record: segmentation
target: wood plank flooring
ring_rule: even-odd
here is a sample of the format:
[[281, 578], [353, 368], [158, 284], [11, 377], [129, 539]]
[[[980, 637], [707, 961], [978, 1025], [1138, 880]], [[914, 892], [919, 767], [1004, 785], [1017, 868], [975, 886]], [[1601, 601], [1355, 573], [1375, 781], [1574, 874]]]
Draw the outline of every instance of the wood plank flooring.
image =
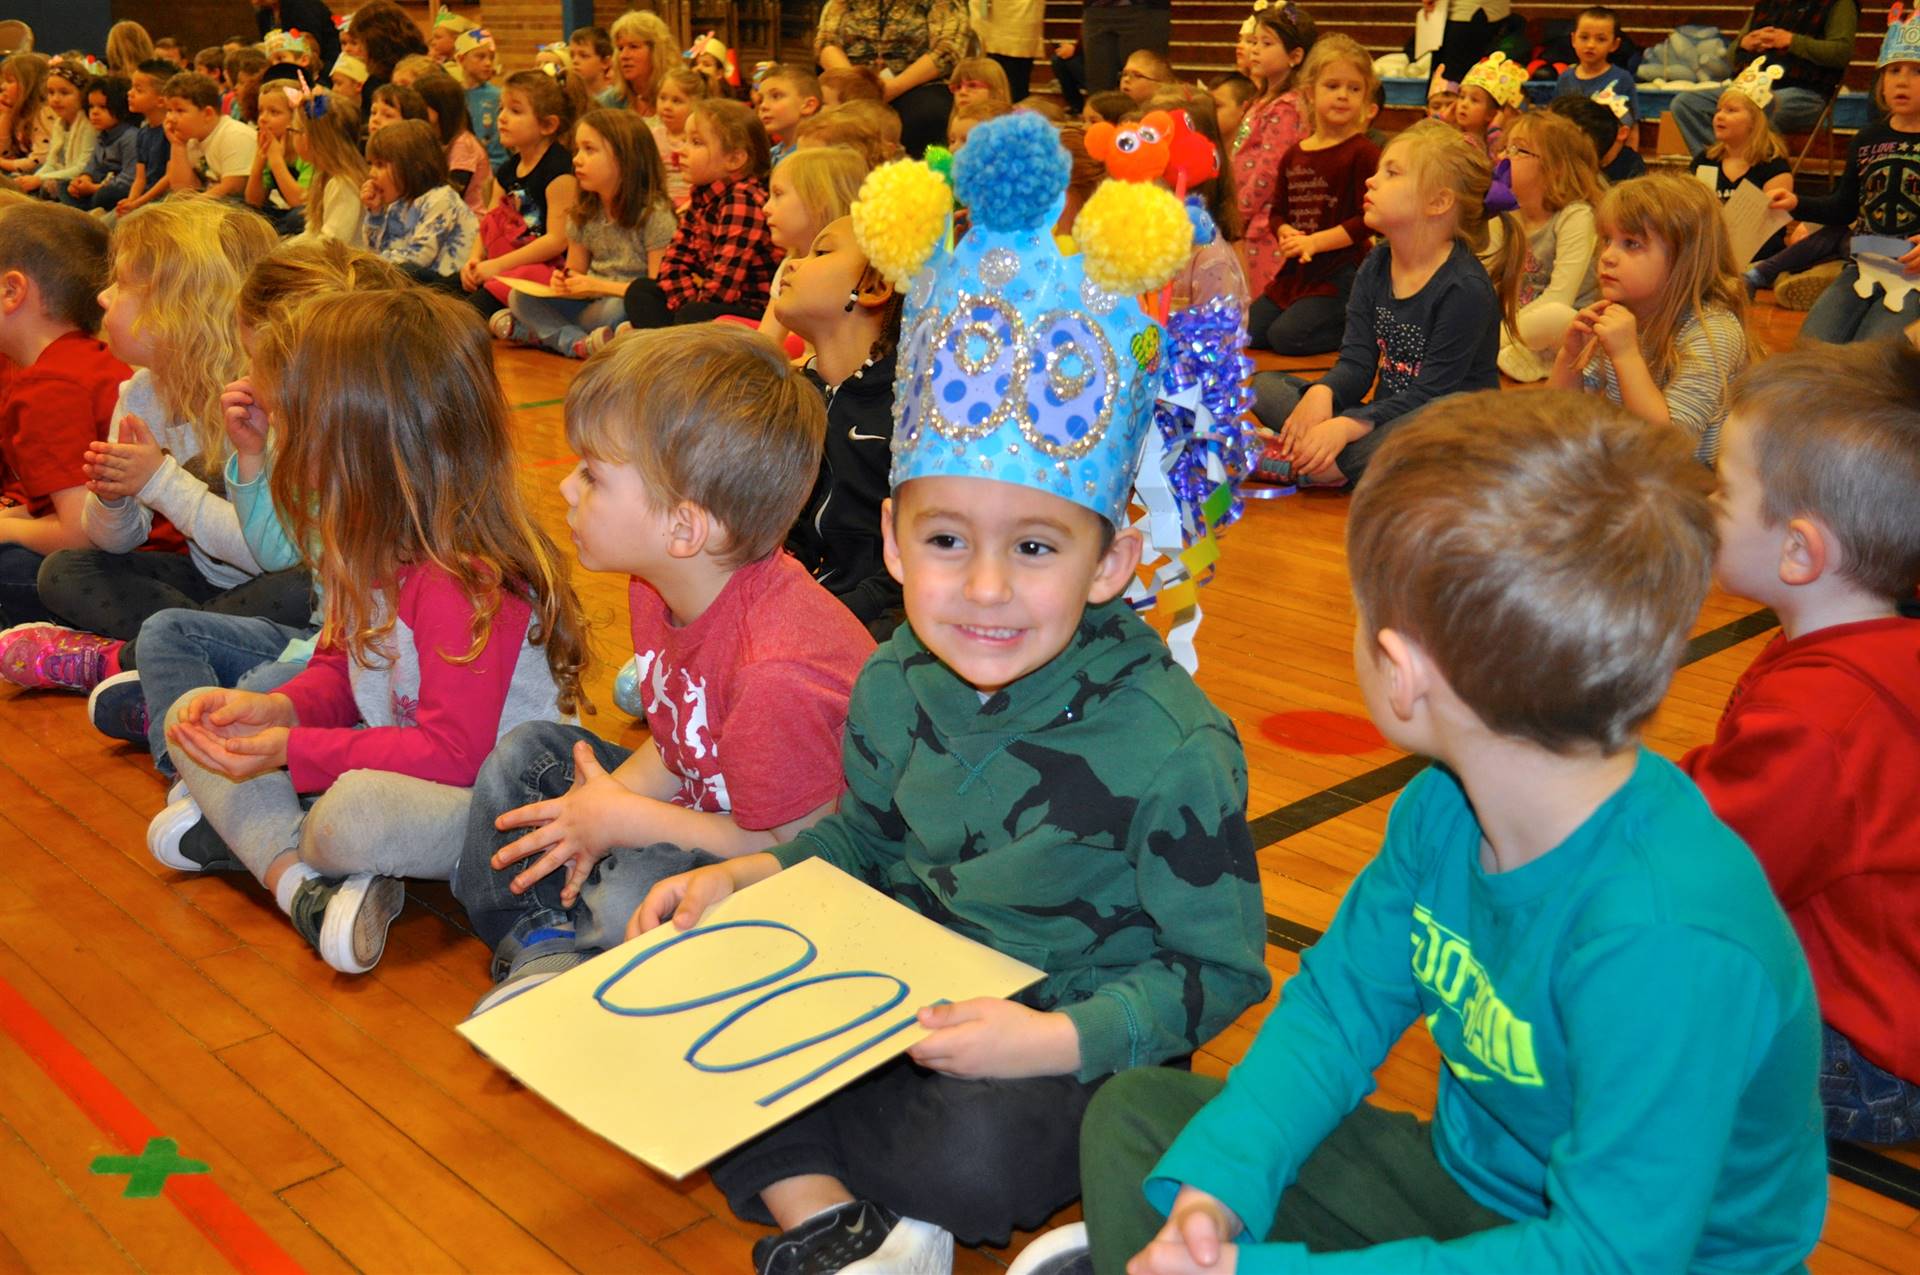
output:
[[[95, 736], [76, 697], [3, 689], [0, 701], [0, 1271], [610, 1271], [744, 1272], [757, 1228], [735, 1221], [704, 1176], [669, 1183], [571, 1123], [468, 1048], [452, 1029], [486, 985], [486, 956], [443, 886], [416, 886], [377, 971], [359, 979], [334, 974], [295, 936], [260, 892], [230, 878], [192, 878], [158, 867], [144, 851], [144, 825], [163, 802], [163, 787], [143, 755]], [[1265, 902], [1281, 938], [1326, 926], [1346, 885], [1378, 846], [1401, 755], [1385, 746], [1352, 753], [1305, 751], [1270, 719], [1289, 712], [1363, 714], [1350, 663], [1351, 614], [1342, 552], [1346, 497], [1313, 493], [1251, 506], [1204, 598], [1199, 684], [1235, 719], [1247, 748]], [[577, 365], [541, 354], [501, 350], [498, 365], [517, 419], [525, 485], [546, 525], [562, 531], [558, 485], [569, 463], [558, 401]], [[1920, 1212], [1897, 1199], [1836, 1178], [1816, 1272], [1920, 1270]], [[1707, 738], [1734, 679], [1770, 635], [1770, 629], [1729, 644], [1683, 668], [1648, 738], [1669, 756]], [[595, 730], [632, 745], [642, 733], [610, 703], [611, 678], [624, 656], [625, 582], [607, 575], [581, 575], [600, 660], [589, 680]], [[127, 1178], [93, 1173], [96, 1158], [140, 1153], [149, 1136], [165, 1136], [210, 1172], [175, 1178], [158, 1198], [126, 1198]], [[1426, 1035], [1409, 1032], [1379, 1072], [1380, 1102], [1423, 1113], [1431, 1107], [1437, 1058]], [[1271, 1000], [1212, 1041], [1196, 1065], [1218, 1074], [1244, 1053]], [[1749, 603], [1715, 594], [1696, 628], [1709, 634], [1754, 612]], [[960, 1252], [957, 1272], [999, 1271], [1029, 1236], [1004, 1249]], [[1790, 341], [1800, 316], [1763, 311], [1763, 327], [1775, 347]], [[1297, 970], [1296, 948], [1276, 940], [1267, 956], [1278, 982]]]

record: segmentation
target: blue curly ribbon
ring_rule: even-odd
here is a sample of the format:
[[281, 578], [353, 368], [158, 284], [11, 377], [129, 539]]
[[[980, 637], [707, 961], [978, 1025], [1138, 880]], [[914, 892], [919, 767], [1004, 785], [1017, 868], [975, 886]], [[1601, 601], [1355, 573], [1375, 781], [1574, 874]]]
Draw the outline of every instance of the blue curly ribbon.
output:
[[[1163, 348], [1162, 396], [1155, 406], [1154, 419], [1164, 441], [1168, 481], [1180, 509], [1187, 542], [1233, 524], [1246, 508], [1238, 489], [1258, 457], [1258, 442], [1248, 413], [1253, 399], [1246, 383], [1254, 367], [1244, 352], [1248, 335], [1238, 306], [1232, 298], [1216, 298], [1169, 316]], [[1222, 484], [1232, 494], [1224, 512], [1209, 520], [1203, 512]], [[1177, 405], [1169, 400], [1197, 386], [1200, 390], [1200, 412]]]

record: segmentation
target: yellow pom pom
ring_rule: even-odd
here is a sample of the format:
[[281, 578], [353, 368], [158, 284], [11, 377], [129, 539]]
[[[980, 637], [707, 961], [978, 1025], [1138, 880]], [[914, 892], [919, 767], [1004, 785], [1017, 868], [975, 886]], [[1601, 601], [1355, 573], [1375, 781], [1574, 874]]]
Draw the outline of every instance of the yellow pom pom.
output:
[[899, 160], [869, 172], [851, 209], [855, 235], [870, 262], [895, 288], [902, 288], [920, 271], [943, 236], [953, 205], [952, 189], [942, 177], [922, 162]]
[[1087, 201], [1074, 222], [1073, 235], [1081, 247], [1087, 276], [1099, 287], [1116, 294], [1136, 294], [1157, 289], [1171, 279], [1189, 257], [1193, 243], [1193, 226], [1183, 205], [1171, 192], [1152, 184], [1110, 180], [1103, 183]]

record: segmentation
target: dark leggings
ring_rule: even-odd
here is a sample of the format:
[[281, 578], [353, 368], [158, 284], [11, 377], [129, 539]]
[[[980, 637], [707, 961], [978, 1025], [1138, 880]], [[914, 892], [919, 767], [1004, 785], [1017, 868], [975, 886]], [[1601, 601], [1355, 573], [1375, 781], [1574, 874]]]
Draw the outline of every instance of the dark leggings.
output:
[[997, 54], [988, 54], [990, 58], [999, 65], [1008, 77], [1011, 101], [1017, 103], [1029, 95], [1034, 59]]
[[932, 82], [915, 87], [894, 99], [891, 105], [900, 118], [902, 127], [901, 143], [909, 158], [921, 159], [929, 145], [946, 146], [948, 138], [948, 121], [954, 105], [951, 91], [945, 82]]
[[60, 551], [48, 556], [39, 567], [37, 585], [41, 600], [53, 615], [75, 628], [127, 642], [119, 657], [123, 669], [137, 668], [135, 642], [144, 620], [163, 610], [180, 609], [263, 618], [291, 627], [305, 626], [313, 610], [308, 572], [299, 567], [256, 576], [224, 591], [206, 580], [186, 554], [158, 552], [110, 553], [95, 549]]
[[1822, 262], [1841, 258], [1845, 255], [1850, 229], [1846, 226], [1818, 226], [1804, 238], [1753, 264], [1752, 271], [1759, 288], [1771, 288], [1781, 273], [1804, 271]]
[[822, 1174], [838, 1178], [855, 1197], [873, 1200], [899, 1213], [950, 1230], [960, 1244], [1004, 1243], [1013, 1228], [1032, 1229], [1080, 1194], [1078, 1147], [1081, 1118], [1097, 1087], [1066, 1075], [1017, 1080], [957, 1079], [925, 1070], [901, 1057], [777, 1127], [711, 1166], [711, 1178], [739, 1217], [765, 1224], [772, 1220], [759, 1196], [769, 1186], [797, 1175]]
[[1249, 343], [1252, 348], [1289, 356], [1324, 354], [1338, 350], [1344, 333], [1346, 313], [1346, 297], [1352, 286], [1354, 273], [1348, 270], [1336, 281], [1337, 295], [1298, 298], [1283, 309], [1264, 296], [1256, 298], [1250, 308], [1248, 325]]
[[632, 281], [625, 295], [625, 304], [628, 322], [635, 328], [648, 329], [707, 322], [724, 315], [759, 320], [765, 307], [746, 304], [697, 301], [684, 303], [676, 309], [669, 306], [665, 293], [656, 280], [643, 277]]

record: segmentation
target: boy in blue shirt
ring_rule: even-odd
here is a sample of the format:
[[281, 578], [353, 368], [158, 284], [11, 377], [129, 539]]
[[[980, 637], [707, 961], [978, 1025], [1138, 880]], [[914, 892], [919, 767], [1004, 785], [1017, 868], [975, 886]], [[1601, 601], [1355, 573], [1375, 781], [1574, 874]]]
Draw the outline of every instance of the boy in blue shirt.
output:
[[[1436, 759], [1395, 802], [1381, 853], [1358, 875], [1325, 937], [1309, 950], [1245, 1058], [1225, 1081], [1161, 1070], [1121, 1074], [1094, 1099], [1081, 1134], [1084, 1200], [1095, 1271], [1113, 1273], [1334, 1271], [1799, 1270], [1820, 1235], [1827, 1189], [1818, 1089], [1820, 1023], [1805, 958], [1755, 859], [1678, 769], [1641, 746], [1638, 734], [1660, 704], [1708, 586], [1716, 540], [1707, 479], [1681, 438], [1588, 397], [1480, 393], [1436, 403], [1381, 447], [1352, 503], [1347, 545], [1359, 615], [1354, 659], [1370, 716], [1395, 746]], [[1416, 1019], [1425, 1021], [1444, 1060], [1432, 1125], [1365, 1103], [1376, 1068]]]
[[508, 152], [499, 139], [498, 119], [502, 98], [502, 90], [493, 83], [498, 48], [490, 33], [482, 27], [460, 33], [455, 42], [455, 56], [461, 72], [469, 86], [466, 91], [467, 109], [472, 130], [485, 147], [491, 164], [495, 169], [507, 159]]
[[1638, 120], [1637, 84], [1633, 74], [1625, 68], [1613, 65], [1610, 60], [1621, 44], [1618, 14], [1605, 6], [1594, 6], [1580, 12], [1570, 38], [1577, 60], [1575, 65], [1562, 72], [1556, 83], [1554, 97], [1570, 94], [1592, 97], [1610, 89], [1626, 102], [1629, 118]]

